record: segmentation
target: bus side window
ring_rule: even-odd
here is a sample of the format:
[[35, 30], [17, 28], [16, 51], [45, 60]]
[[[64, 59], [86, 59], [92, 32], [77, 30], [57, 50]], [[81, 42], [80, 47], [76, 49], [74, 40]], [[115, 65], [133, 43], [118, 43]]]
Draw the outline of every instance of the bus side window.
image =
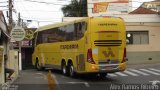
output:
[[82, 33], [84, 34], [87, 29], [87, 23], [85, 22], [80, 23], [82, 24]]
[[30, 42], [32, 46], [33, 51], [36, 45], [36, 39], [37, 33], [35, 33], [33, 37], [31, 42]]
[[75, 23], [75, 35], [77, 39], [78, 40], [82, 38], [83, 37], [86, 30], [86, 22], [78, 22], [80, 23]]
[[66, 37], [66, 41], [71, 41], [75, 40], [74, 37], [74, 31], [75, 27], [74, 29], [74, 24], [70, 24], [66, 26], [66, 35], [65, 33]]
[[42, 43], [42, 32], [39, 32], [37, 38], [36, 45], [37, 47], [37, 45]]
[[66, 30], [65, 32], [66, 27], [64, 26], [62, 26], [56, 29], [58, 29], [58, 36], [60, 36], [60, 40], [58, 41], [62, 42], [66, 40]]

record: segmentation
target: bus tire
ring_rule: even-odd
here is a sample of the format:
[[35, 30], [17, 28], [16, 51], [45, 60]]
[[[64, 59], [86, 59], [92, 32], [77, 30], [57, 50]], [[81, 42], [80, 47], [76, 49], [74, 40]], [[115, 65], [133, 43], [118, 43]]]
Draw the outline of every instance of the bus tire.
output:
[[76, 76], [76, 72], [74, 71], [74, 67], [72, 62], [70, 62], [69, 65], [69, 74], [71, 77], [75, 77]]
[[99, 73], [100, 78], [106, 78], [107, 74], [108, 73]]
[[37, 71], [41, 71], [42, 69], [42, 67], [40, 65], [38, 60], [36, 60], [35, 67], [37, 70]]
[[68, 75], [68, 73], [66, 63], [65, 61], [62, 61], [61, 66], [62, 74], [64, 75]]

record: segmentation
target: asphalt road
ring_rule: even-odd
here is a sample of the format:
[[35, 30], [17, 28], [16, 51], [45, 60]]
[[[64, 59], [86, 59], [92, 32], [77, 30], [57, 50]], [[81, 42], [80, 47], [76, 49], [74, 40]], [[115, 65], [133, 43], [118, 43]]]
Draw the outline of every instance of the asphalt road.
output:
[[102, 79], [97, 76], [98, 77], [85, 75], [80, 75], [75, 78], [72, 78], [67, 76], [63, 76], [60, 72], [60, 71], [53, 70], [52, 73], [52, 75], [56, 81], [57, 87], [58, 85], [59, 90], [160, 90], [160, 64], [146, 64], [142, 65], [130, 65], [128, 66], [126, 71], [118, 73], [110, 74], [108, 74], [108, 76], [106, 78]]
[[[160, 62], [159, 64], [155, 64], [133, 65], [129, 65], [127, 66], [127, 70], [123, 72], [114, 73], [112, 74], [108, 74], [108, 76], [106, 78], [102, 79], [97, 76], [83, 75], [79, 75], [75, 78], [68, 77], [61, 74], [61, 71], [56, 70], [52, 70], [51, 76], [52, 75], [55, 81], [56, 85], [56, 90], [160, 90]], [[22, 70], [18, 78], [14, 82], [11, 87], [13, 87], [14, 90], [50, 90], [48, 83], [47, 74], [48, 74], [48, 70], [42, 71], [37, 71], [34, 69], [30, 69], [32, 70]]]

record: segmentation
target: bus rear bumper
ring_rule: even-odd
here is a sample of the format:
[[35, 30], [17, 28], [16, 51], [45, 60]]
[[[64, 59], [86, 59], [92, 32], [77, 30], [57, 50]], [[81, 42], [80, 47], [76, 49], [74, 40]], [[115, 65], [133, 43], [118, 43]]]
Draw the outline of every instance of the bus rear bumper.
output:
[[124, 71], [126, 68], [126, 63], [121, 63], [119, 64], [104, 64], [98, 65], [92, 64], [90, 70], [89, 69], [88, 73], [111, 73]]
[[99, 65], [99, 71], [101, 72], [112, 73], [116, 72], [123, 71], [126, 69], [126, 63], [121, 63], [119, 64], [110, 64], [106, 65], [108, 64], [104, 65]]

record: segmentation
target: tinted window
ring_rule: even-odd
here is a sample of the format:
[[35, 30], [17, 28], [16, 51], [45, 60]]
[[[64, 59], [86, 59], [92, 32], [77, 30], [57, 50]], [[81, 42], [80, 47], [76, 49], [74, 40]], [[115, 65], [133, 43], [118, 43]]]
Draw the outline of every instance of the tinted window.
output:
[[63, 26], [56, 28], [49, 29], [41, 32], [39, 33], [38, 34], [37, 40], [37, 44], [44, 43], [60, 42], [67, 41], [72, 41], [81, 39], [84, 35], [84, 33], [86, 30], [86, 23], [84, 22], [78, 22], [80, 23], [71, 24]]
[[39, 32], [37, 38], [36, 46], [37, 45], [42, 43], [42, 32]]
[[86, 25], [87, 27], [86, 22], [78, 22], [80, 23], [75, 23], [75, 32], [76, 36], [75, 34], [77, 40], [81, 39], [84, 35], [85, 32], [87, 28]]
[[64, 26], [66, 27], [66, 41], [71, 41], [76, 39], [74, 33], [75, 35], [74, 31], [75, 27], [74, 28], [74, 24], [72, 24]]

